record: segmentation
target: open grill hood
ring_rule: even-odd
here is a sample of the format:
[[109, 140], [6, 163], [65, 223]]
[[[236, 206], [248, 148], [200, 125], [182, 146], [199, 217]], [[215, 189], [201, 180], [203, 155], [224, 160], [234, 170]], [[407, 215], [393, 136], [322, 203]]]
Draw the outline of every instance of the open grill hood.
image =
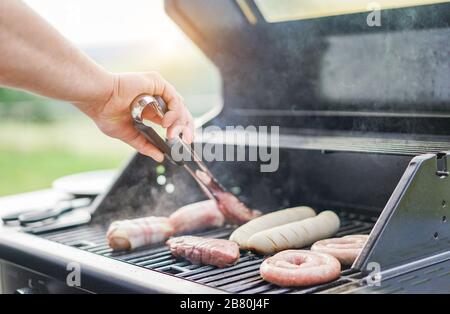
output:
[[437, 4], [381, 11], [381, 27], [368, 27], [366, 20], [369, 12], [286, 22], [267, 23], [253, 1], [166, 0], [166, 10], [171, 17], [214, 63], [220, 71], [223, 83], [224, 111], [213, 123], [217, 125], [279, 125], [287, 131], [297, 132], [301, 129], [377, 132], [386, 132], [413, 138], [420, 134], [449, 134], [450, 102], [450, 63], [448, 42], [450, 37], [450, 3]]

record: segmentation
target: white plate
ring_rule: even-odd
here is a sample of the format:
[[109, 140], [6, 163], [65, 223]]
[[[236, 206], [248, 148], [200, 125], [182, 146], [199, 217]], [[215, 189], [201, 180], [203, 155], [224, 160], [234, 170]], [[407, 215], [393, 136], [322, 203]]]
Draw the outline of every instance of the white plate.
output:
[[58, 191], [51, 189], [48, 189], [31, 192], [18, 194], [10, 196], [0, 197], [0, 216], [14, 215], [28, 211], [33, 210], [42, 210], [54, 207], [57, 203], [63, 200], [68, 200], [73, 198], [73, 195], [66, 193], [62, 191]]
[[57, 190], [76, 195], [94, 196], [100, 194], [105, 193], [109, 187], [113, 182], [118, 172], [117, 170], [103, 170], [99, 171], [96, 171], [80, 173], [63, 177], [58, 179], [53, 182], [52, 187]]

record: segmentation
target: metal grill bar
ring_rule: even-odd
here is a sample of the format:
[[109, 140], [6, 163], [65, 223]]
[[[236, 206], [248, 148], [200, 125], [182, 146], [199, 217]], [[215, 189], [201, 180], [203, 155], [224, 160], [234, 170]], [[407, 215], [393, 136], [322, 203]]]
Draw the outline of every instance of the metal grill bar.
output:
[[[83, 226], [73, 229], [48, 233], [41, 236], [47, 239], [107, 257], [116, 259], [142, 267], [167, 273], [233, 293], [311, 293], [322, 292], [339, 286], [343, 286], [363, 277], [359, 272], [349, 269], [344, 269], [341, 274], [341, 278], [333, 282], [312, 287], [300, 288], [295, 289], [278, 287], [263, 280], [259, 274], [259, 268], [264, 258], [251, 252], [242, 252], [239, 262], [233, 266], [221, 269], [206, 265], [194, 265], [187, 261], [174, 258], [167, 247], [158, 245], [138, 249], [132, 252], [124, 251], [114, 251], [109, 248], [105, 238], [106, 230], [99, 226]], [[359, 215], [342, 213], [341, 218], [342, 225], [336, 236], [343, 236], [358, 233], [369, 233], [376, 219]], [[198, 234], [199, 236], [219, 238], [227, 238], [234, 229], [230, 227], [213, 230]]]
[[[401, 139], [382, 137], [370, 137], [351, 135], [353, 136], [331, 136], [289, 135], [285, 134], [280, 137], [279, 144], [283, 147], [292, 147], [298, 149], [321, 150], [332, 151], [376, 153], [402, 155], [412, 156], [427, 153], [436, 153], [450, 149], [449, 138], [445, 136], [436, 140], [424, 139]], [[234, 136], [218, 136], [216, 131], [213, 136], [204, 135], [210, 143], [217, 144], [224, 144], [222, 143], [234, 144]], [[222, 131], [223, 134], [234, 135], [238, 138], [244, 138], [244, 134], [238, 131], [230, 133]], [[288, 115], [292, 115], [291, 110]]]

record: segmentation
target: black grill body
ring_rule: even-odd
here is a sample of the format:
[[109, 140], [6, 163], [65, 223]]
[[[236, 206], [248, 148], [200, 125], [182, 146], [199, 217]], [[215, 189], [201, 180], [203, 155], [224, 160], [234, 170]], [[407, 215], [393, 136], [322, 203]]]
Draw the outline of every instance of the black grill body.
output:
[[[0, 257], [4, 279], [3, 289], [10, 293], [30, 280], [45, 291], [58, 292], [234, 293], [379, 293], [450, 292], [450, 240], [448, 196], [450, 192], [448, 154], [441, 151], [450, 151], [450, 112], [448, 43], [450, 38], [449, 3], [382, 11], [383, 25], [379, 28], [370, 28], [365, 24], [366, 14], [353, 14], [298, 21], [267, 23], [253, 1], [166, 0], [166, 7], [170, 16], [218, 67], [223, 81], [223, 109], [206, 123], [223, 128], [235, 125], [280, 126], [279, 169], [272, 173], [261, 173], [259, 162], [212, 162], [207, 165], [222, 183], [248, 205], [265, 213], [304, 203], [318, 210], [332, 209], [340, 215], [343, 223], [338, 235], [361, 233], [370, 234], [370, 240], [353, 266], [343, 270], [341, 278], [329, 284], [295, 289], [280, 288], [261, 280], [258, 269], [264, 257], [243, 251], [238, 265], [225, 269], [196, 265], [172, 257], [166, 247], [159, 245], [142, 248], [132, 252], [113, 252], [106, 246], [105, 231], [110, 222], [117, 219], [156, 215], [167, 216], [181, 206], [206, 198], [190, 176], [168, 160], [161, 165], [138, 154], [129, 161], [107, 194], [98, 198], [93, 207], [92, 222], [81, 226], [29, 234], [6, 229], [0, 232]], [[82, 271], [81, 287], [68, 288], [65, 282], [68, 274], [67, 265], [72, 262], [80, 263]], [[370, 285], [370, 261], [381, 264], [381, 285]], [[227, 238], [234, 228], [227, 225], [224, 229], [204, 231], [204, 236]], [[257, 24], [249, 23], [241, 7], [244, 1], [255, 16]], [[209, 141], [233, 145], [213, 136]], [[172, 184], [175, 192], [167, 193], [166, 184]], [[158, 183], [158, 176], [165, 176], [164, 185]], [[256, 143], [246, 143], [248, 148]]]

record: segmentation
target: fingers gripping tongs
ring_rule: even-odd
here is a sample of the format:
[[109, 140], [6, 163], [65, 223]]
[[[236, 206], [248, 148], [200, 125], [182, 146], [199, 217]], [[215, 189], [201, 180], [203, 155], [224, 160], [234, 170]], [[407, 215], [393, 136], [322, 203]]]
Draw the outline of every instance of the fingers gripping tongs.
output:
[[[148, 95], [141, 95], [134, 100], [131, 105], [131, 114], [136, 128], [154, 145], [159, 149], [172, 161], [176, 164], [185, 168], [188, 173], [196, 180], [202, 189], [209, 198], [215, 200], [218, 192], [226, 192], [225, 188], [215, 179], [213, 175], [208, 169], [195, 152], [191, 146], [183, 142], [178, 136], [170, 140], [165, 140], [151, 127], [144, 124], [143, 113], [146, 108], [154, 111], [161, 119], [168, 110], [167, 106], [161, 97], [155, 97]], [[182, 151], [182, 155], [174, 153]]]

